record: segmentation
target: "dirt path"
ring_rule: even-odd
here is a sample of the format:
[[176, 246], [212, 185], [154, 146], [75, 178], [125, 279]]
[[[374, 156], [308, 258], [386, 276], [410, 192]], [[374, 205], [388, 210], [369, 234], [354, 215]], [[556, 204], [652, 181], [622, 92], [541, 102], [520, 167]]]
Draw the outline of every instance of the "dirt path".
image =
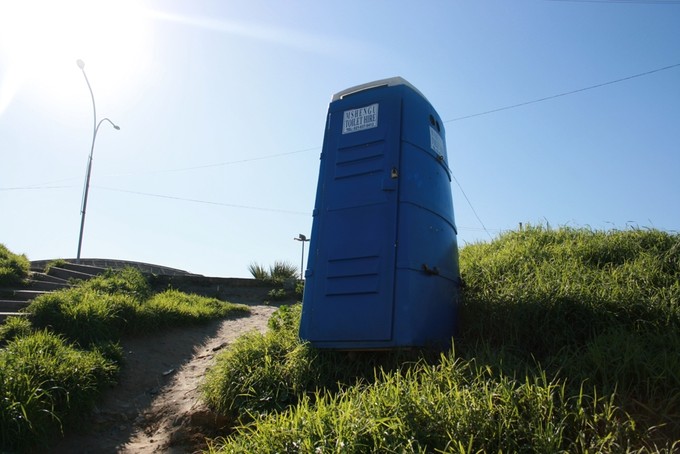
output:
[[212, 365], [215, 355], [228, 346], [240, 335], [253, 330], [265, 331], [268, 319], [277, 307], [262, 305], [251, 305], [251, 315], [244, 317], [216, 321], [209, 324], [179, 329], [134, 339], [123, 342], [125, 361], [118, 385], [107, 392], [100, 404], [94, 411], [92, 423], [83, 434], [70, 435], [56, 445], [51, 452], [60, 453], [192, 453], [205, 447], [205, 437], [211, 435], [215, 427], [225, 425], [200, 402], [199, 389], [206, 370]]

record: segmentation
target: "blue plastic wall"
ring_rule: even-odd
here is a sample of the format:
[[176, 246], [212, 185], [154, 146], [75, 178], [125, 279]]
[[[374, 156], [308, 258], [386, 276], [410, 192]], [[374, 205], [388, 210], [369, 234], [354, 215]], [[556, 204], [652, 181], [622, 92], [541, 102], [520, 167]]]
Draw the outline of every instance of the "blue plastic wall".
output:
[[455, 332], [460, 285], [457, 242], [444, 129], [441, 119], [425, 97], [402, 78], [393, 78], [346, 90], [334, 96], [329, 108], [322, 152], [312, 228], [300, 330], [300, 337], [318, 348], [347, 349], [376, 349], [449, 345]]

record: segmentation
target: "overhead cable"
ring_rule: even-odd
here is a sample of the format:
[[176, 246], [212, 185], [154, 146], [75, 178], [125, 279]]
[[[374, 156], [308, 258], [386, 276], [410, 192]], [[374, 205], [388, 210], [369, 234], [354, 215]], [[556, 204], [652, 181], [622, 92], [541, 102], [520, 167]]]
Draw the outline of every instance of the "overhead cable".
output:
[[310, 212], [295, 211], [272, 208], [257, 207], [253, 206], [226, 203], [202, 200], [187, 198], [142, 192], [97, 186], [95, 186], [96, 188], [110, 191], [153, 197], [174, 200], [213, 205], [254, 210], [270, 212], [276, 212], [288, 214], [311, 216]]
[[444, 123], [448, 123], [462, 120], [507, 110], [545, 101], [578, 93], [625, 81], [678, 67], [680, 67], [680, 63], [675, 64], [618, 79], [590, 86], [541, 98], [498, 108], [486, 111], [455, 118], [443, 121]]

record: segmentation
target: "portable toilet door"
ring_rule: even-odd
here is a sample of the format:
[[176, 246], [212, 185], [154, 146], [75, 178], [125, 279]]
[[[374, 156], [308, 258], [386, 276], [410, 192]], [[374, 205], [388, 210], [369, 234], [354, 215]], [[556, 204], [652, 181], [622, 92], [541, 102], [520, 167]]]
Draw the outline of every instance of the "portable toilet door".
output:
[[[398, 269], [400, 225], [404, 225], [400, 236], [418, 231], [417, 222], [400, 220], [400, 169], [406, 134], [402, 131], [403, 107], [406, 101], [414, 110], [420, 110], [419, 103], [426, 105], [425, 112], [435, 112], [421, 93], [402, 78], [391, 78], [355, 87], [334, 95], [327, 116], [313, 219], [300, 330], [300, 337], [321, 348], [353, 349], [375, 349], [407, 346], [425, 342], [409, 332], [409, 322], [403, 317], [412, 317], [419, 312], [408, 307], [395, 307], [395, 303], [408, 306], [414, 293], [419, 291], [419, 283], [410, 276], [416, 272], [421, 280], [423, 271], [418, 263], [417, 270]], [[423, 325], [432, 322], [415, 315], [414, 326], [427, 330]], [[447, 270], [454, 267], [431, 262], [431, 270]], [[457, 274], [457, 248], [455, 268], [442, 274]], [[413, 248], [402, 248], [408, 257]], [[428, 317], [440, 318], [436, 312]], [[398, 273], [403, 284], [397, 282]]]

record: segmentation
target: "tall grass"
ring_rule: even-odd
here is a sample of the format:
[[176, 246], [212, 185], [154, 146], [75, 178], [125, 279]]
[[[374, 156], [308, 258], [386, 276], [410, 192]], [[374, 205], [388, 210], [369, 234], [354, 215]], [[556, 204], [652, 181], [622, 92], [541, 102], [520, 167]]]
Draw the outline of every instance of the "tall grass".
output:
[[380, 373], [374, 383], [346, 388], [335, 394], [316, 394], [313, 398], [306, 396], [294, 407], [286, 412], [273, 413], [255, 423], [237, 428], [237, 436], [215, 441], [210, 452], [307, 452], [423, 452], [603, 452], [624, 451], [636, 437], [633, 422], [607, 399], [583, 392], [573, 396], [567, 395], [564, 384], [539, 376], [521, 381], [505, 376], [495, 376], [490, 370], [471, 361], [452, 360], [445, 355], [436, 366], [420, 362], [404, 372]]
[[[427, 358], [397, 366], [371, 355], [318, 352], [296, 339], [298, 314], [294, 309], [275, 319], [269, 334], [241, 339], [237, 348], [223, 355], [206, 383], [207, 403], [240, 419], [242, 425], [230, 437], [217, 441], [210, 449], [221, 452], [583, 452], [670, 451], [680, 448], [680, 240], [680, 236], [654, 230], [602, 231], [531, 226], [521, 231], [504, 234], [492, 242], [465, 246], [460, 253], [461, 272], [466, 285], [461, 313], [463, 329], [453, 351], [435, 360]], [[366, 373], [366, 368], [375, 368], [372, 376]]]
[[348, 353], [319, 351], [300, 341], [297, 335], [302, 305], [296, 304], [291, 306], [282, 306], [270, 317], [267, 334], [253, 332], [239, 338], [230, 348], [217, 357], [216, 364], [206, 375], [203, 391], [206, 402], [217, 411], [235, 418], [251, 419], [275, 411], [280, 411], [298, 403], [303, 396], [310, 396], [320, 390], [334, 392], [344, 385], [372, 381], [375, 377], [376, 367], [391, 370], [400, 368], [403, 364], [417, 357], [411, 352], [361, 352], [361, 361], [351, 361]]
[[102, 387], [112, 383], [118, 371], [118, 366], [98, 350], [84, 351], [73, 348], [60, 336], [44, 331], [38, 331], [11, 339], [0, 352], [0, 448], [3, 452], [7, 450], [26, 450], [46, 443], [50, 437], [61, 433], [64, 427], [77, 421], [88, 413]]
[[148, 282], [138, 270], [130, 268], [119, 271], [111, 271], [73, 288], [40, 296], [26, 309], [34, 326], [41, 328], [48, 328], [83, 346], [100, 342], [114, 341], [127, 334], [143, 333], [160, 330], [167, 327], [200, 322], [215, 318], [248, 313], [249, 309], [245, 306], [196, 295], [190, 295], [174, 290], [169, 290], [152, 296]]
[[662, 232], [635, 230], [606, 232], [564, 228], [552, 231], [541, 227], [529, 227], [522, 231], [509, 233], [489, 244], [477, 244], [461, 249], [462, 276], [467, 285], [463, 316], [468, 338], [475, 335], [496, 344], [518, 344], [534, 354], [544, 356], [558, 351], [565, 346], [578, 346], [613, 326], [624, 327], [642, 333], [651, 327], [674, 329], [680, 328], [680, 237]]
[[[542, 227], [530, 227], [522, 231], [505, 234], [491, 244], [479, 244], [463, 248], [461, 252], [462, 276], [467, 285], [462, 310], [462, 341], [457, 344], [461, 352], [477, 343], [487, 344], [495, 349], [511, 350], [516, 355], [530, 362], [538, 361], [552, 370], [579, 381], [586, 380], [597, 385], [604, 392], [617, 391], [625, 407], [633, 407], [642, 402], [669, 428], [680, 431], [680, 363], [677, 359], [680, 351], [680, 236], [654, 230], [600, 231], [564, 228], [553, 230]], [[669, 425], [667, 417], [676, 420]]]
[[21, 285], [28, 276], [30, 269], [30, 263], [25, 255], [21, 255], [13, 253], [2, 244], [0, 244], [0, 287], [4, 286]]

